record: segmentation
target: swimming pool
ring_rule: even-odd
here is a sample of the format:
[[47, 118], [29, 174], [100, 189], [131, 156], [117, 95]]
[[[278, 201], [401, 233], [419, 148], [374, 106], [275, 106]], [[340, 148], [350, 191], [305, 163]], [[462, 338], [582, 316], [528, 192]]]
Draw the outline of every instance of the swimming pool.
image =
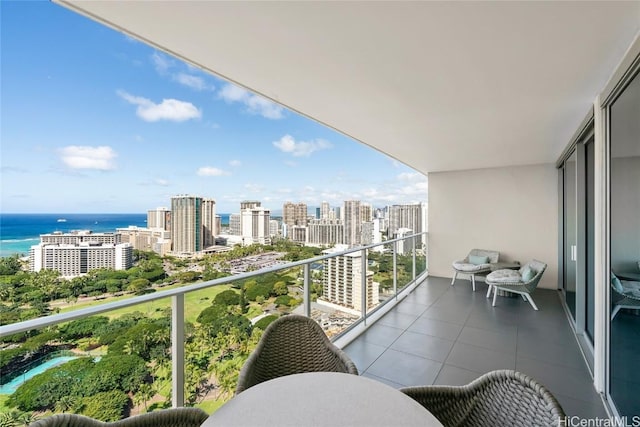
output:
[[10, 382], [1, 386], [0, 387], [0, 394], [12, 394], [23, 382], [53, 367], [58, 366], [69, 361], [78, 358], [73, 356], [61, 356], [49, 360], [35, 367], [21, 375], [15, 378]]

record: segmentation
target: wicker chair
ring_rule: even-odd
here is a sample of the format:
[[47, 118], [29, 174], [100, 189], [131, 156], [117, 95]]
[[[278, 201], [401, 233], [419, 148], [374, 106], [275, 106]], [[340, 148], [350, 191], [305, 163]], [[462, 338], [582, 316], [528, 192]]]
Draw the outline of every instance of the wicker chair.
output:
[[[485, 281], [488, 286], [487, 297], [488, 299], [493, 291], [494, 293], [492, 305], [496, 306], [497, 290], [503, 290], [521, 295], [524, 300], [529, 302], [536, 312], [538, 309], [530, 294], [535, 290], [548, 264], [536, 260], [532, 260], [527, 263], [518, 271], [506, 269], [494, 271], [487, 276]], [[525, 281], [522, 275], [527, 266], [536, 273], [532, 277]]]
[[256, 348], [246, 361], [240, 372], [236, 390], [237, 394], [259, 383], [275, 378], [292, 374], [321, 371], [330, 372], [340, 372], [358, 375], [358, 371], [355, 365], [344, 352], [331, 343], [320, 326], [312, 319], [303, 316], [290, 314], [277, 319], [268, 326]]
[[72, 414], [59, 414], [44, 418], [31, 424], [30, 427], [200, 427], [203, 422], [208, 418], [208, 414], [199, 408], [174, 408], [170, 409], [156, 411], [113, 422], [104, 422], [80, 415]]
[[[472, 288], [475, 293], [476, 288], [475, 281], [475, 274], [485, 273], [491, 271], [491, 263], [497, 263], [499, 258], [499, 252], [490, 250], [478, 249], [472, 249], [466, 258], [452, 262], [452, 266], [454, 270], [454, 275], [451, 283], [452, 287], [455, 283], [458, 273], [467, 274], [471, 276]], [[472, 257], [478, 257], [485, 258], [487, 262], [474, 263]]]
[[446, 427], [524, 426], [558, 426], [560, 420], [565, 418], [565, 413], [553, 395], [543, 386], [524, 374], [510, 370], [500, 370], [487, 373], [466, 386], [433, 386], [411, 387], [400, 389], [427, 409]]

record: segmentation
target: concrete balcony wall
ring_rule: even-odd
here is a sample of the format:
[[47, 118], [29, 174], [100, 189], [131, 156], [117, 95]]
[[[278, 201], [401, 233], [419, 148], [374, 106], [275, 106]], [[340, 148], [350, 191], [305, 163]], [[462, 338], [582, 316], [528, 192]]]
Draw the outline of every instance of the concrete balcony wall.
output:
[[540, 288], [557, 289], [558, 255], [557, 243], [558, 235], [558, 172], [552, 163], [539, 165], [519, 166], [433, 173], [429, 173], [429, 272], [431, 276], [452, 277], [451, 262], [462, 258], [473, 248], [500, 250], [500, 259], [504, 261], [518, 260], [522, 263], [534, 258], [547, 263], [548, 267], [541, 280]]

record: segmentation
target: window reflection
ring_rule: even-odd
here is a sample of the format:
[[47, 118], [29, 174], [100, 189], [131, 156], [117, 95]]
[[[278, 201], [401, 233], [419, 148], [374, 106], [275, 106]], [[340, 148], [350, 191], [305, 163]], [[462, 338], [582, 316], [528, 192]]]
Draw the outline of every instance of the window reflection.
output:
[[640, 370], [637, 365], [640, 358], [640, 152], [640, 78], [638, 74], [611, 107], [610, 139], [611, 143], [610, 193], [611, 197], [611, 292], [610, 381], [610, 393], [620, 414], [630, 416], [640, 414], [640, 400], [637, 395], [640, 388]]

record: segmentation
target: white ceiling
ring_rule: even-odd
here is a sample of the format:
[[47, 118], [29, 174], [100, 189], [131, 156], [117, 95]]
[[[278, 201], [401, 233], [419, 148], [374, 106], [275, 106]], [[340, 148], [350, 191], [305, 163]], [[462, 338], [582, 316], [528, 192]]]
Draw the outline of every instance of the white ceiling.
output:
[[236, 2], [193, 1], [102, 1], [56, 0], [66, 6], [252, 90], [350, 136], [424, 172], [555, 162], [635, 37], [640, 33], [640, 1], [614, 2]]

